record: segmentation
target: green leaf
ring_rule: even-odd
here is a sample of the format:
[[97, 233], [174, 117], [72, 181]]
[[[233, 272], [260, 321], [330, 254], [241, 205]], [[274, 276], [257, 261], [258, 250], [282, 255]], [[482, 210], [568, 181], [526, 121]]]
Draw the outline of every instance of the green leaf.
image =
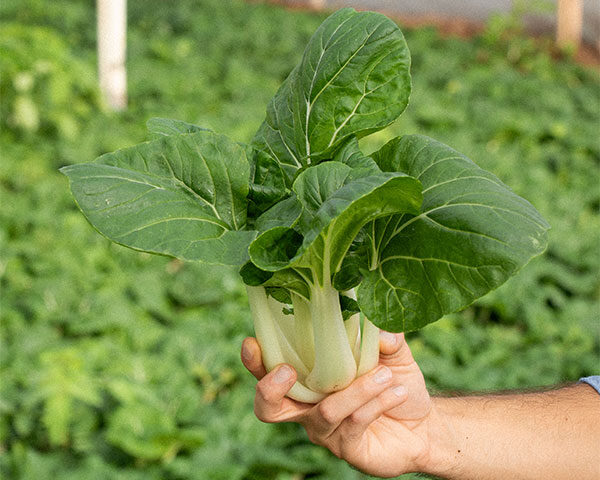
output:
[[[417, 213], [421, 204], [421, 184], [413, 178], [397, 172], [390, 173], [386, 172], [352, 180], [325, 198], [309, 222], [305, 219], [304, 242], [296, 254], [297, 259], [311, 248], [310, 254], [315, 258], [310, 262], [315, 265], [314, 260], [332, 275], [340, 269], [344, 258], [351, 244], [363, 225], [379, 217], [401, 212]], [[299, 176], [294, 186], [301, 201], [303, 200], [299, 192], [311, 192], [306, 186], [300, 187], [305, 180], [310, 181], [310, 176], [303, 174], [318, 170], [332, 169], [336, 162], [326, 162], [310, 169]], [[315, 205], [308, 206], [316, 197], [311, 195], [303, 197], [307, 203], [303, 202], [304, 212], [310, 211]], [[350, 168], [347, 176], [352, 177]]]
[[342, 262], [340, 269], [334, 274], [333, 281], [333, 287], [340, 291], [347, 291], [359, 285], [362, 280], [362, 271], [368, 269], [369, 265], [371, 250], [370, 237], [363, 238], [362, 232], [365, 228], [363, 227], [351, 245]]
[[291, 295], [289, 291], [284, 288], [276, 287], [266, 287], [265, 290], [267, 294], [275, 299], [281, 303], [286, 304], [291, 304], [292, 302]]
[[265, 231], [278, 226], [293, 227], [301, 217], [302, 211], [302, 206], [294, 193], [293, 195], [279, 202], [260, 216], [255, 223], [255, 228], [259, 231]]
[[302, 172], [294, 183], [293, 189], [302, 207], [302, 214], [299, 220], [299, 229], [303, 232], [309, 231], [318, 211], [328, 199], [348, 182], [352, 171], [350, 167], [339, 162], [331, 161], [307, 169]]
[[101, 156], [95, 162], [64, 167], [61, 171], [69, 177], [73, 194], [84, 215], [99, 232], [115, 242], [134, 249], [173, 256], [183, 259], [241, 266], [247, 259], [247, 246], [257, 233], [252, 231], [242, 231], [246, 222], [246, 196], [248, 192], [249, 165], [243, 149], [223, 136], [207, 131], [166, 137]]
[[[283, 298], [282, 302], [287, 303], [292, 303], [288, 291], [293, 291], [308, 299], [310, 296], [305, 279], [296, 271], [292, 269], [285, 269], [274, 272], [266, 271], [259, 268], [249, 261], [240, 270], [240, 274], [245, 284], [252, 286], [262, 286], [266, 287], [269, 293], [277, 299]], [[282, 292], [283, 288], [287, 292]]]
[[370, 157], [365, 156], [359, 148], [357, 137], [351, 137], [336, 153], [333, 160], [340, 162], [352, 168], [352, 175], [356, 178], [373, 174], [382, 173], [375, 161]]
[[[309, 289], [304, 277], [300, 275], [299, 270], [289, 268], [274, 272], [273, 276], [263, 283], [263, 286], [267, 288], [268, 293], [278, 299], [274, 292], [276, 290], [285, 289], [289, 297], [289, 292], [294, 292], [309, 300], [310, 296]], [[286, 300], [286, 303], [290, 303], [292, 300]]]
[[211, 130], [179, 120], [155, 117], [148, 120], [146, 126], [151, 139], [158, 139], [164, 136], [178, 135], [181, 134], [194, 133], [200, 131], [209, 131]]
[[340, 306], [342, 313], [342, 317], [344, 321], [356, 314], [360, 312], [360, 308], [356, 300], [345, 295], [339, 295], [340, 302]]
[[283, 226], [270, 229], [259, 236], [251, 245], [249, 250], [252, 261], [260, 268], [271, 271], [276, 271], [289, 266], [311, 268], [322, 282], [329, 272], [332, 276], [340, 267], [350, 245], [363, 225], [380, 216], [401, 212], [418, 213], [421, 200], [421, 186], [418, 181], [401, 173], [382, 173], [352, 180], [352, 169], [346, 165], [331, 161], [311, 167], [300, 174], [294, 184], [293, 188], [303, 208], [302, 215], [295, 229]]
[[268, 271], [277, 271], [288, 267], [302, 243], [302, 235], [295, 230], [288, 227], [274, 227], [261, 234], [250, 244], [249, 251], [250, 257], [253, 263], [261, 269]]
[[253, 219], [258, 217], [275, 204], [289, 195], [290, 191], [287, 185], [287, 179], [281, 165], [274, 159], [263, 152], [246, 145], [248, 158], [251, 158], [250, 167], [250, 189], [248, 197], [248, 215]]
[[239, 272], [242, 279], [246, 285], [254, 286], [258, 286], [262, 285], [273, 276], [273, 272], [264, 271], [255, 266], [251, 261], [247, 261], [242, 267]]
[[352, 9], [341, 9], [325, 20], [309, 41], [301, 61], [288, 76], [268, 106], [266, 118], [253, 140], [254, 145], [268, 153], [279, 161], [291, 180], [298, 169], [326, 158], [351, 136], [360, 137], [384, 128], [396, 119], [406, 107], [411, 88], [410, 75], [410, 55], [399, 26], [383, 15], [371, 12], [357, 12]]
[[478, 298], [500, 285], [533, 257], [542, 253], [546, 245], [547, 223], [530, 203], [515, 194], [494, 175], [481, 169], [470, 160], [449, 147], [424, 136], [413, 135], [392, 140], [373, 156], [383, 171], [401, 171], [418, 178], [423, 185], [423, 204], [419, 215], [395, 215], [372, 223], [371, 235], [377, 256], [377, 267], [366, 273], [358, 291], [358, 300], [362, 310], [378, 327], [391, 331], [409, 331], [418, 329], [448, 313], [462, 309]]

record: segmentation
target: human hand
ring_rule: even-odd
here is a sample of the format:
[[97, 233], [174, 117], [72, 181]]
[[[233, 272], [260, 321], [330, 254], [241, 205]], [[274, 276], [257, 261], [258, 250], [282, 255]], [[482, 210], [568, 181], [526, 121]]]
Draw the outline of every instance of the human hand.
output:
[[380, 337], [380, 357], [378, 367], [357, 379], [345, 389], [330, 395], [316, 405], [298, 402], [285, 396], [296, 380], [297, 374], [291, 366], [283, 364], [267, 374], [262, 362], [260, 348], [255, 338], [245, 338], [242, 348], [242, 360], [247, 369], [259, 380], [256, 387], [255, 414], [263, 422], [275, 423], [292, 421], [302, 424], [312, 442], [327, 448], [339, 457], [366, 473], [382, 477], [391, 477], [414, 471], [423, 471], [430, 459], [431, 443], [429, 437], [432, 416], [432, 402], [426, 388], [423, 376], [410, 351], [403, 334], [392, 334], [383, 331]]

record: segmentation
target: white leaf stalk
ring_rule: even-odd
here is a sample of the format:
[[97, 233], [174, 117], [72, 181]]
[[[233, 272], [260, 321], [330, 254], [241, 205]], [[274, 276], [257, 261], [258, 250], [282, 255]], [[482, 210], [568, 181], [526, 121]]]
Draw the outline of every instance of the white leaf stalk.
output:
[[[339, 292], [328, 282], [324, 285], [311, 285], [310, 302], [296, 294], [292, 293], [292, 306], [283, 304], [268, 296], [264, 287], [256, 286], [246, 286], [257, 339], [261, 347], [264, 366], [269, 372], [279, 364], [286, 363], [294, 367], [298, 374], [298, 379], [288, 394], [290, 398], [307, 403], [317, 403], [331, 393], [345, 388], [358, 376], [368, 372], [377, 365], [379, 353], [379, 329], [361, 314], [355, 314], [344, 322], [339, 300]], [[293, 306], [294, 315], [285, 315], [282, 310]], [[347, 296], [354, 296], [354, 292], [350, 291]]]

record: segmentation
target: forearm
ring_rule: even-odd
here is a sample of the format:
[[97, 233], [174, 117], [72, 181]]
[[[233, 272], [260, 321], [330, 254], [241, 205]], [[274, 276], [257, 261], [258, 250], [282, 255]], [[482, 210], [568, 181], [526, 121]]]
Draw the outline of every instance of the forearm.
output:
[[435, 426], [431, 431], [431, 455], [424, 469], [431, 473], [445, 478], [466, 480], [519, 479], [596, 479], [600, 477], [600, 397], [591, 387], [582, 384], [542, 393], [480, 396], [434, 399]]

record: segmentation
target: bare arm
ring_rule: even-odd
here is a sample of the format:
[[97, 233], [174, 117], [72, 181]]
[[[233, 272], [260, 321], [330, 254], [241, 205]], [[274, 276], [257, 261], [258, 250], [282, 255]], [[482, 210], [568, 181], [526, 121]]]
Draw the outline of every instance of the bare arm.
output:
[[451, 479], [479, 480], [511, 478], [516, 479], [600, 479], [600, 397], [594, 389], [584, 383], [551, 391], [536, 393], [446, 398], [433, 398], [434, 412], [440, 419], [432, 433], [432, 452], [434, 457], [427, 469], [429, 473]]
[[268, 422], [294, 421], [303, 424], [312, 442], [326, 447], [339, 457], [367, 473], [383, 477], [392, 477], [409, 472], [425, 472], [453, 480], [556, 479], [600, 480], [600, 395], [588, 385], [575, 385], [547, 392], [535, 393], [446, 398], [429, 396], [421, 373], [402, 335], [386, 335], [381, 338], [380, 367], [359, 378], [344, 390], [334, 393], [316, 405], [302, 404], [284, 396], [297, 378], [292, 368], [286, 365], [266, 374], [260, 358], [260, 348], [254, 339], [247, 339], [244, 343], [242, 358], [245, 365], [259, 379], [255, 401], [255, 411], [259, 419]]

